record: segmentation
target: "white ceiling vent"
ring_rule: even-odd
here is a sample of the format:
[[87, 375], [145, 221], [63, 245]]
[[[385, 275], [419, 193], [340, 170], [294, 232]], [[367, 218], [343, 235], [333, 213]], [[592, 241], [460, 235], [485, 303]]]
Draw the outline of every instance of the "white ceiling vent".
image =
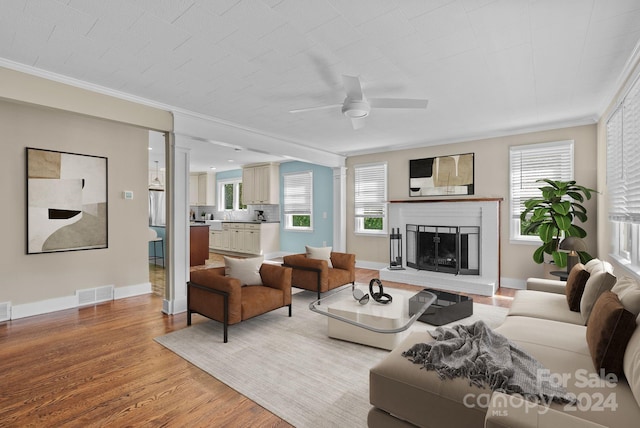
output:
[[0, 302], [0, 322], [10, 320], [11, 318], [11, 303], [9, 302]]
[[80, 306], [92, 304], [106, 301], [113, 300], [113, 285], [81, 290], [77, 290], [76, 294], [78, 298], [78, 305]]

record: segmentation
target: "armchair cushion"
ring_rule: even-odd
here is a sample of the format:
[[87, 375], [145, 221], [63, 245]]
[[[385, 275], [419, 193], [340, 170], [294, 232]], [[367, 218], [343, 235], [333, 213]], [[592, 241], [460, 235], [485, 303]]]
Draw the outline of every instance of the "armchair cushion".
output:
[[327, 264], [329, 268], [333, 267], [332, 263], [331, 258], [332, 247], [317, 247], [305, 246], [306, 256], [309, 258], [314, 259], [323, 260], [327, 261]]
[[355, 254], [335, 252], [331, 252], [331, 259], [333, 267], [329, 268], [327, 260], [322, 260], [309, 258], [304, 254], [294, 254], [283, 257], [283, 264], [293, 268], [292, 279], [292, 285], [298, 287], [313, 291], [325, 292], [332, 289], [355, 281]]
[[260, 273], [262, 280], [264, 286], [283, 291], [284, 293], [284, 300], [283, 304], [287, 305], [291, 304], [292, 269], [290, 268], [272, 264], [263, 264], [260, 268]]
[[243, 286], [248, 285], [262, 285], [262, 280], [260, 274], [260, 268], [263, 262], [263, 256], [257, 257], [240, 259], [224, 256], [225, 268], [225, 275], [229, 277], [237, 278]]

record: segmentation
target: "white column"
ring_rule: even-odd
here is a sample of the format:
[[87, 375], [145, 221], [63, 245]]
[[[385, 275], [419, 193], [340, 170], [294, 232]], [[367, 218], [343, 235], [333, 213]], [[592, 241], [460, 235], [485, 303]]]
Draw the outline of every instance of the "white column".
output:
[[342, 166], [342, 167], [333, 168], [333, 176], [334, 180], [333, 187], [333, 206], [333, 244], [332, 246], [334, 251], [342, 252], [346, 252], [346, 167]]
[[167, 233], [170, 250], [168, 254], [169, 258], [168, 291], [163, 306], [163, 312], [170, 314], [185, 312], [187, 308], [186, 291], [186, 283], [189, 279], [190, 256], [189, 225], [188, 211], [189, 203], [189, 179], [190, 149], [183, 147], [176, 147], [175, 136], [171, 134], [169, 145], [167, 188], [169, 203], [167, 214]]

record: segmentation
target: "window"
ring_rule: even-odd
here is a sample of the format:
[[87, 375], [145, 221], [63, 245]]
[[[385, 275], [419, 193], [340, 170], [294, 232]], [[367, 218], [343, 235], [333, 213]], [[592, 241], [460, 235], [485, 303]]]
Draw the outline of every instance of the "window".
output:
[[247, 206], [241, 203], [242, 197], [242, 183], [241, 179], [235, 179], [231, 180], [224, 180], [218, 181], [218, 210], [223, 211], [227, 211], [246, 210]]
[[611, 255], [636, 273], [640, 273], [640, 252], [639, 247], [640, 233], [640, 83], [637, 78], [634, 82], [620, 104], [611, 114], [607, 122], [606, 130], [607, 146], [607, 176], [608, 216], [611, 223]]
[[355, 166], [355, 190], [354, 195], [355, 205], [354, 209], [355, 225], [355, 233], [372, 234], [387, 234], [387, 164], [385, 163], [359, 165]]
[[516, 146], [510, 147], [510, 176], [511, 230], [511, 240], [517, 242], [524, 242], [539, 243], [540, 239], [536, 234], [527, 236], [523, 234], [526, 224], [520, 220], [520, 215], [524, 208], [524, 201], [541, 195], [539, 188], [544, 184], [536, 181], [544, 178], [566, 181], [573, 179], [573, 140]]
[[313, 186], [313, 176], [312, 171], [284, 174], [283, 177], [284, 202], [283, 210], [284, 214], [284, 228], [295, 230], [313, 230], [312, 206], [313, 194], [312, 190]]

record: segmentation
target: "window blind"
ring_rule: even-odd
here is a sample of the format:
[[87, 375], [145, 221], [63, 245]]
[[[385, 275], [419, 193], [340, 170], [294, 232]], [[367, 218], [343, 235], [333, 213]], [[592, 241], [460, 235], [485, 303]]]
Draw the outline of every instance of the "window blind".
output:
[[573, 179], [573, 140], [518, 146], [512, 146], [510, 150], [511, 184], [511, 210], [512, 218], [519, 219], [520, 215], [525, 208], [524, 201], [541, 196], [540, 189], [545, 183], [536, 180], [545, 179], [568, 181]]
[[313, 184], [312, 170], [300, 173], [292, 173], [283, 175], [284, 205], [283, 209], [284, 214], [305, 215], [311, 215], [312, 211], [312, 182]]
[[355, 217], [381, 218], [385, 217], [386, 210], [387, 166], [385, 162], [380, 164], [375, 164], [355, 166], [355, 191], [354, 195], [355, 203]]
[[621, 105], [613, 114], [607, 123], [606, 131], [607, 133], [607, 185], [609, 197], [609, 219], [616, 221], [627, 221], [627, 206], [625, 200], [626, 191], [624, 186], [623, 165], [622, 125], [623, 117]]
[[609, 197], [609, 219], [616, 221], [635, 223], [640, 223], [640, 81], [636, 80], [618, 108], [612, 114], [607, 122], [607, 189]]

